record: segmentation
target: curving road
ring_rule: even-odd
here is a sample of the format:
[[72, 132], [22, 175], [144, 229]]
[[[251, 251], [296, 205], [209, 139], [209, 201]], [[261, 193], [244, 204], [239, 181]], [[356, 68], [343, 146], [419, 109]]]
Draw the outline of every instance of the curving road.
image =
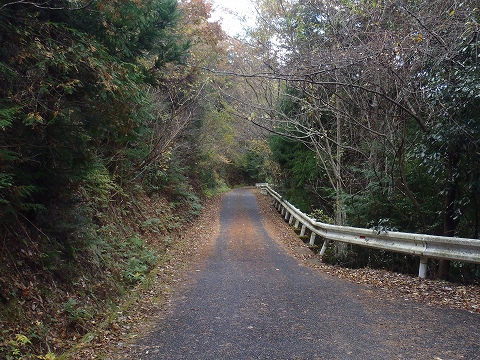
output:
[[165, 319], [161, 319], [156, 330], [135, 346], [133, 358], [150, 359], [431, 359], [480, 359], [480, 316], [466, 312], [428, 307], [411, 302], [376, 301], [371, 298], [362, 286], [335, 279], [316, 270], [302, 266], [268, 235], [262, 224], [262, 218], [254, 196], [249, 189], [237, 189], [225, 195], [222, 203], [220, 232], [213, 251], [199, 271], [191, 272], [192, 284], [175, 299], [175, 305]]

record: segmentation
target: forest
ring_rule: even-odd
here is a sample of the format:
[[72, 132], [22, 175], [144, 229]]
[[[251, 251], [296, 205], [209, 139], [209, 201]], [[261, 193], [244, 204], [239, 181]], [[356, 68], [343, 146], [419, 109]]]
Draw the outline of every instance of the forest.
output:
[[[129, 289], [145, 280], [153, 266], [167, 256], [179, 230], [199, 214], [204, 202], [233, 187], [269, 182], [297, 207], [323, 222], [369, 228], [472, 238], [480, 238], [480, 10], [477, 0], [255, 0], [256, 24], [235, 38], [223, 32], [220, 21], [211, 21], [212, 4], [207, 0], [2, 0], [0, 8], [0, 357], [8, 359], [32, 358], [53, 359], [73, 345], [72, 339], [87, 335], [96, 319], [115, 308]], [[415, 274], [417, 258], [332, 244], [327, 261], [344, 266], [372, 266]], [[443, 261], [430, 264], [429, 277], [477, 285], [480, 277], [479, 266]]]

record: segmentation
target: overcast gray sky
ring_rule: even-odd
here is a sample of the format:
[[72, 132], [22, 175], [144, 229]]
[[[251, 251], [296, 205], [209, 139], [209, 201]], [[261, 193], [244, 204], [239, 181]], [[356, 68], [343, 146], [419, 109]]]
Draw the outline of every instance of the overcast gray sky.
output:
[[254, 19], [255, 11], [253, 6], [249, 0], [209, 0], [213, 5], [212, 20], [221, 20], [223, 29], [231, 36], [243, 33], [242, 29], [245, 22], [240, 21], [237, 17], [229, 12], [229, 11], [239, 15], [240, 16], [245, 16], [246, 20], [246, 24], [250, 26], [254, 24]]

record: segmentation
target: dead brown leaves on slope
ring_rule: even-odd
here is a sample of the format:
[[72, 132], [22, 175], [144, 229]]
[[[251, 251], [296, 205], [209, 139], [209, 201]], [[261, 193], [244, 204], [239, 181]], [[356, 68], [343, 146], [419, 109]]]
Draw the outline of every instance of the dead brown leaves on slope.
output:
[[221, 197], [208, 200], [199, 218], [173, 234], [172, 235], [172, 245], [168, 248], [166, 256], [159, 262], [146, 281], [135, 288], [119, 307], [118, 311], [111, 314], [93, 331], [85, 337], [76, 347], [65, 355], [70, 360], [105, 359], [121, 359], [126, 357], [130, 347], [139, 337], [149, 333], [162, 317], [171, 305], [174, 292], [189, 284], [188, 270], [195, 266], [201, 266], [204, 258], [208, 255], [219, 232], [220, 205]]

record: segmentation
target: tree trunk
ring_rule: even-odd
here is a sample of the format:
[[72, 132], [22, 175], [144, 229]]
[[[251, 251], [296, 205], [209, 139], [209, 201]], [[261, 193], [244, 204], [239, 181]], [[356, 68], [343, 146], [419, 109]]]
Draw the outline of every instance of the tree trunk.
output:
[[[336, 143], [337, 148], [336, 153], [336, 190], [335, 209], [335, 224], [341, 226], [345, 225], [346, 217], [343, 198], [342, 193], [343, 189], [341, 172], [342, 160], [342, 124], [340, 112], [339, 110], [336, 116]], [[347, 256], [347, 252], [348, 248], [346, 243], [336, 242], [335, 245], [335, 254], [337, 257], [344, 258]], [[340, 97], [337, 96], [336, 106], [338, 110], [340, 106]]]
[[[453, 151], [447, 155], [447, 182], [445, 192], [445, 207], [444, 224], [443, 235], [446, 236], [451, 237], [455, 236], [456, 227], [458, 222], [455, 219], [455, 203], [457, 192], [457, 182], [455, 173], [459, 162], [459, 156], [457, 152]], [[449, 275], [450, 260], [440, 260], [438, 274], [439, 278], [442, 279], [447, 280]]]

